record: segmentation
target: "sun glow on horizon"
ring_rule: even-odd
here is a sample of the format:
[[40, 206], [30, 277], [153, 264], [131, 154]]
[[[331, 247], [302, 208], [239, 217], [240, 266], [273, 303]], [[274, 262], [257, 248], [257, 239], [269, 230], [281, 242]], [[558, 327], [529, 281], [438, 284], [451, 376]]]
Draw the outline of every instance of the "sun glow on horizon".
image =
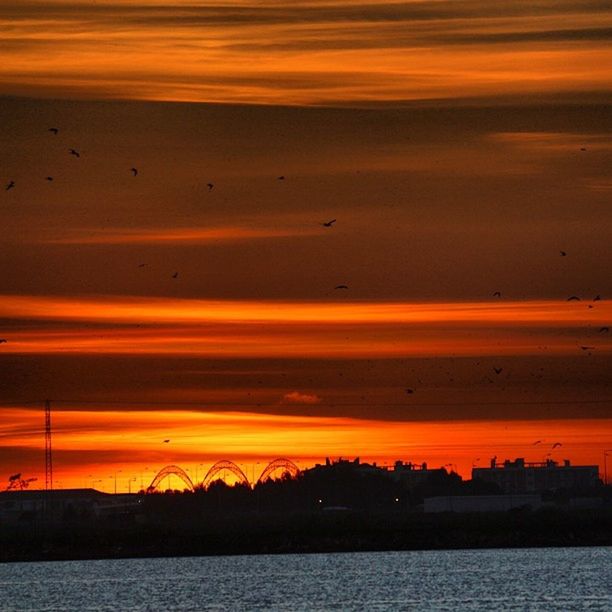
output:
[[[430, 467], [449, 466], [468, 479], [472, 467], [486, 465], [493, 454], [501, 458], [525, 457], [532, 461], [571, 459], [575, 463], [600, 464], [603, 450], [612, 446], [612, 421], [588, 419], [577, 421], [538, 420], [526, 421], [401, 422], [330, 417], [284, 416], [238, 412], [198, 412], [183, 410], [122, 412], [110, 410], [65, 410], [60, 408], [53, 411], [53, 440], [55, 477], [62, 487], [93, 486], [110, 491], [118, 474], [118, 491], [126, 491], [130, 480], [138, 484], [129, 485], [136, 491], [142, 478], [149, 481], [164, 466], [174, 464], [187, 469], [194, 483], [202, 478], [206, 469], [219, 459], [228, 459], [240, 466], [249, 477], [277, 457], [288, 457], [303, 469], [324, 461], [325, 457], [360, 457], [365, 461], [374, 461], [381, 465], [390, 465], [397, 459], [418, 463], [427, 462]], [[40, 477], [34, 488], [39, 488], [43, 445], [41, 411], [16, 407], [7, 410], [11, 423], [0, 428], [0, 451], [10, 449], [23, 455], [22, 463], [14, 467], [25, 474]], [[561, 442], [563, 446], [551, 450], [554, 442]], [[533, 443], [542, 439], [542, 446]]]

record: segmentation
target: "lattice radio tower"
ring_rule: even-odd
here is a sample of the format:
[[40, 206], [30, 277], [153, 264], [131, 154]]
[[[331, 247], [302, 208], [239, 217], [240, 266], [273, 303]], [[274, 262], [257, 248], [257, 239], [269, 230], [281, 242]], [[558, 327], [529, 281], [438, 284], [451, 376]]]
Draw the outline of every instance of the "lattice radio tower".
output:
[[51, 404], [50, 400], [45, 400], [45, 490], [53, 490], [53, 477], [52, 454], [52, 440], [51, 417]]

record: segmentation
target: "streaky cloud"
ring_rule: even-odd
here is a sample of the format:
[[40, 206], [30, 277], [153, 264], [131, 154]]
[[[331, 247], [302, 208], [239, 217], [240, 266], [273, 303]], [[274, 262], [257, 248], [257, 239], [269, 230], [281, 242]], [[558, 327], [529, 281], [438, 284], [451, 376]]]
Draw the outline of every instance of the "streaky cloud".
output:
[[148, 244], [157, 245], [181, 243], [198, 244], [216, 242], [229, 242], [277, 238], [291, 238], [321, 234], [321, 230], [309, 228], [293, 229], [258, 228], [238, 227], [194, 228], [178, 228], [168, 229], [163, 228], [145, 229], [100, 229], [92, 228], [72, 231], [68, 236], [40, 240], [40, 242], [50, 244], [100, 245], [139, 244]]
[[8, 57], [0, 69], [0, 92], [7, 94], [273, 104], [349, 104], [498, 95], [565, 93], [590, 90], [610, 91], [609, 76], [612, 57], [607, 44], [612, 36], [612, 11], [605, 3], [588, 1], [486, 2], [482, 0], [444, 2], [242, 2], [211, 2], [204, 5], [190, 2], [0, 2], [0, 24], [7, 26], [0, 47]]

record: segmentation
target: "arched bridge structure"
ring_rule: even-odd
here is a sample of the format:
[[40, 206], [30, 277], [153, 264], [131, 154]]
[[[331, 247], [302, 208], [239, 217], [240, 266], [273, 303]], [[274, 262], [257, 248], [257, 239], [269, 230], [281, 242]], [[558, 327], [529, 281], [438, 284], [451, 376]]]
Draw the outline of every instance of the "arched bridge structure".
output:
[[247, 477], [240, 467], [231, 461], [227, 460], [220, 460], [211, 467], [206, 474], [202, 482], [202, 487], [207, 488], [215, 479], [217, 475], [226, 470], [232, 473], [240, 482], [250, 486], [250, 483]]
[[172, 475], [174, 475], [181, 479], [188, 489], [194, 490], [194, 485], [188, 474], [181, 468], [175, 465], [168, 465], [160, 470], [154, 478], [147, 489], [147, 492], [152, 492], [157, 490], [159, 484], [166, 478]]
[[[238, 465], [231, 461], [227, 460], [221, 460], [212, 465], [205, 475], [199, 487], [206, 488], [224, 471], [228, 471], [234, 475], [240, 483], [252, 487], [269, 479], [275, 473], [281, 472], [281, 476], [288, 473], [291, 477], [295, 477], [301, 472], [296, 464], [287, 458], [277, 458], [269, 463], [262, 472], [256, 482], [251, 483], [245, 473]], [[161, 469], [155, 476], [146, 490], [147, 494], [159, 490], [159, 485], [167, 478], [172, 475], [176, 476], [185, 484], [187, 489], [194, 491], [196, 487], [188, 474], [183, 469], [176, 465], [168, 465]]]
[[296, 477], [300, 471], [298, 467], [291, 460], [284, 458], [277, 458], [268, 464], [259, 477], [256, 484], [262, 483], [269, 479], [273, 473], [282, 470], [282, 475], [289, 473], [291, 477]]

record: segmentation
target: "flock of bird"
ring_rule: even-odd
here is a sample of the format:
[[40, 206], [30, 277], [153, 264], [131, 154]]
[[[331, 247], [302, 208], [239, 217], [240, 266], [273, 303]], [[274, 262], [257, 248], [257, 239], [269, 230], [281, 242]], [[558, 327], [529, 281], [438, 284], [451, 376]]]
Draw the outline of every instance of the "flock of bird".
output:
[[[68, 154], [77, 158], [81, 157], [80, 152], [74, 148], [68, 148]], [[10, 180], [5, 187], [6, 192], [16, 188], [16, 183], [14, 180]], [[320, 224], [325, 227], [330, 228], [336, 223], [336, 219], [331, 220]], [[133, 177], [137, 177], [139, 173], [138, 167], [131, 167], [130, 171]], [[56, 127], [51, 127], [47, 130], [56, 136], [57, 136], [60, 130]], [[215, 186], [213, 182], [207, 182], [206, 187], [209, 192], [213, 190]], [[335, 287], [335, 289], [348, 289], [348, 286], [342, 284]], [[283, 181], [286, 179], [285, 175], [280, 175], [276, 177], [278, 181]], [[55, 179], [51, 176], [47, 176], [44, 180], [51, 182]], [[178, 272], [172, 273], [172, 278], [175, 279], [179, 276]], [[143, 267], [147, 264], [139, 264], [139, 267]]]
[[[324, 227], [332, 228], [337, 221], [335, 218], [320, 224]], [[68, 153], [77, 158], [81, 157], [80, 152], [74, 148], [69, 148]], [[5, 188], [8, 191], [13, 189], [17, 186], [14, 180], [10, 180]], [[350, 288], [345, 284], [339, 284], [334, 287], [334, 290], [347, 290]], [[60, 130], [56, 127], [49, 127], [48, 131], [57, 136]], [[567, 301], [579, 301], [582, 299], [579, 296], [573, 295], [567, 298]], [[140, 173], [136, 167], [131, 167], [130, 171], [135, 178]], [[206, 184], [208, 191], [212, 191], [215, 187], [214, 183], [210, 182]], [[605, 326], [600, 328], [600, 333], [609, 333], [609, 327]], [[501, 291], [495, 291], [492, 295], [497, 298], [501, 298]], [[567, 251], [561, 249], [560, 256], [567, 257], [568, 255]], [[600, 295], [596, 295], [592, 301], [596, 302], [602, 299]], [[44, 179], [50, 182], [54, 180], [53, 176], [48, 176]], [[179, 278], [178, 271], [172, 274], [173, 279]], [[588, 350], [594, 347], [581, 346], [581, 350]], [[276, 179], [282, 181], [287, 177], [280, 175]], [[147, 264], [139, 264], [139, 267], [143, 267]], [[587, 151], [584, 147], [580, 151]], [[587, 307], [592, 309], [592, 304]]]
[[[337, 223], [337, 219], [335, 218], [321, 223], [320, 225], [326, 228], [331, 228]], [[68, 154], [78, 159], [81, 157], [81, 153], [75, 148], [68, 148]], [[17, 183], [11, 179], [5, 186], [5, 190], [8, 191], [15, 189]], [[584, 345], [580, 345], [581, 351], [590, 351], [595, 349], [595, 346]], [[131, 167], [129, 170], [133, 177], [139, 176], [139, 171], [137, 167]], [[350, 288], [345, 284], [339, 284], [334, 287], [334, 290], [347, 290]], [[55, 136], [59, 134], [59, 128], [55, 127], [51, 127], [47, 130]], [[599, 333], [603, 334], [607, 334], [610, 330], [608, 326], [603, 326], [599, 328]], [[580, 297], [576, 295], [571, 295], [566, 301], [581, 301]], [[503, 367], [493, 367], [494, 374], [499, 375], [503, 372]], [[209, 192], [215, 188], [215, 184], [209, 181], [206, 185]], [[415, 388], [405, 388], [406, 394], [411, 395], [415, 393]], [[496, 291], [491, 295], [496, 298], [502, 298], [501, 291]], [[551, 450], [555, 449], [562, 446], [561, 442], [556, 442], [552, 445]], [[591, 302], [597, 302], [603, 299], [600, 295], [596, 295]], [[561, 257], [568, 257], [568, 252], [563, 250], [559, 251]], [[54, 176], [46, 176], [45, 180], [52, 183]], [[279, 175], [276, 180], [283, 181], [287, 178], [283, 175]], [[176, 280], [179, 276], [179, 272], [174, 272], [171, 277]], [[545, 440], [538, 440], [533, 443], [534, 446], [542, 444]], [[7, 343], [6, 339], [0, 337], [0, 344]], [[170, 439], [164, 439], [162, 443], [170, 443]], [[142, 263], [137, 266], [142, 268], [148, 264]], [[588, 304], [588, 308], [593, 308], [592, 304]], [[582, 151], [587, 150], [582, 147]]]
[[[80, 158], [81, 156], [80, 152], [74, 148], [68, 148], [68, 154], [77, 158]], [[8, 191], [16, 187], [16, 183], [14, 180], [10, 180], [8, 184], [6, 185], [5, 190]], [[59, 128], [55, 127], [51, 127], [47, 130], [56, 136], [59, 134]], [[133, 166], [130, 170], [134, 177], [138, 175], [138, 169]], [[55, 179], [51, 176], [46, 176], [44, 180], [51, 182]]]
[[[324, 227], [332, 228], [337, 221], [335, 218], [320, 224]], [[81, 157], [80, 152], [74, 148], [69, 148], [68, 153], [77, 158]], [[10, 180], [5, 188], [8, 191], [13, 189], [17, 186], [14, 180]], [[348, 290], [349, 286], [345, 284], [339, 284], [334, 287], [334, 290]], [[51, 127], [47, 130], [55, 136], [59, 135], [59, 128], [55, 127]], [[133, 177], [137, 177], [140, 171], [135, 167], [131, 167], [130, 171]], [[567, 298], [567, 301], [581, 301], [579, 296], [573, 295]], [[604, 326], [599, 329], [599, 333], [609, 333], [609, 326]], [[206, 184], [208, 191], [212, 191], [215, 187], [214, 183], [210, 182]], [[595, 349], [591, 346], [581, 345], [580, 349], [585, 351]], [[497, 298], [503, 297], [500, 291], [495, 291], [492, 295]], [[601, 295], [596, 295], [592, 301], [595, 302], [602, 300]], [[561, 249], [560, 256], [567, 257], [568, 255], [567, 251]], [[54, 180], [53, 176], [48, 176], [44, 179], [50, 182]], [[174, 271], [172, 278], [177, 280], [179, 273]], [[282, 181], [287, 177], [280, 175], [276, 179]], [[147, 264], [141, 263], [137, 267], [143, 267]], [[588, 304], [588, 308], [593, 308], [592, 304]], [[495, 367], [496, 374], [501, 373]], [[7, 341], [3, 339], [0, 339], [0, 343]], [[580, 151], [587, 151], [584, 147]]]

